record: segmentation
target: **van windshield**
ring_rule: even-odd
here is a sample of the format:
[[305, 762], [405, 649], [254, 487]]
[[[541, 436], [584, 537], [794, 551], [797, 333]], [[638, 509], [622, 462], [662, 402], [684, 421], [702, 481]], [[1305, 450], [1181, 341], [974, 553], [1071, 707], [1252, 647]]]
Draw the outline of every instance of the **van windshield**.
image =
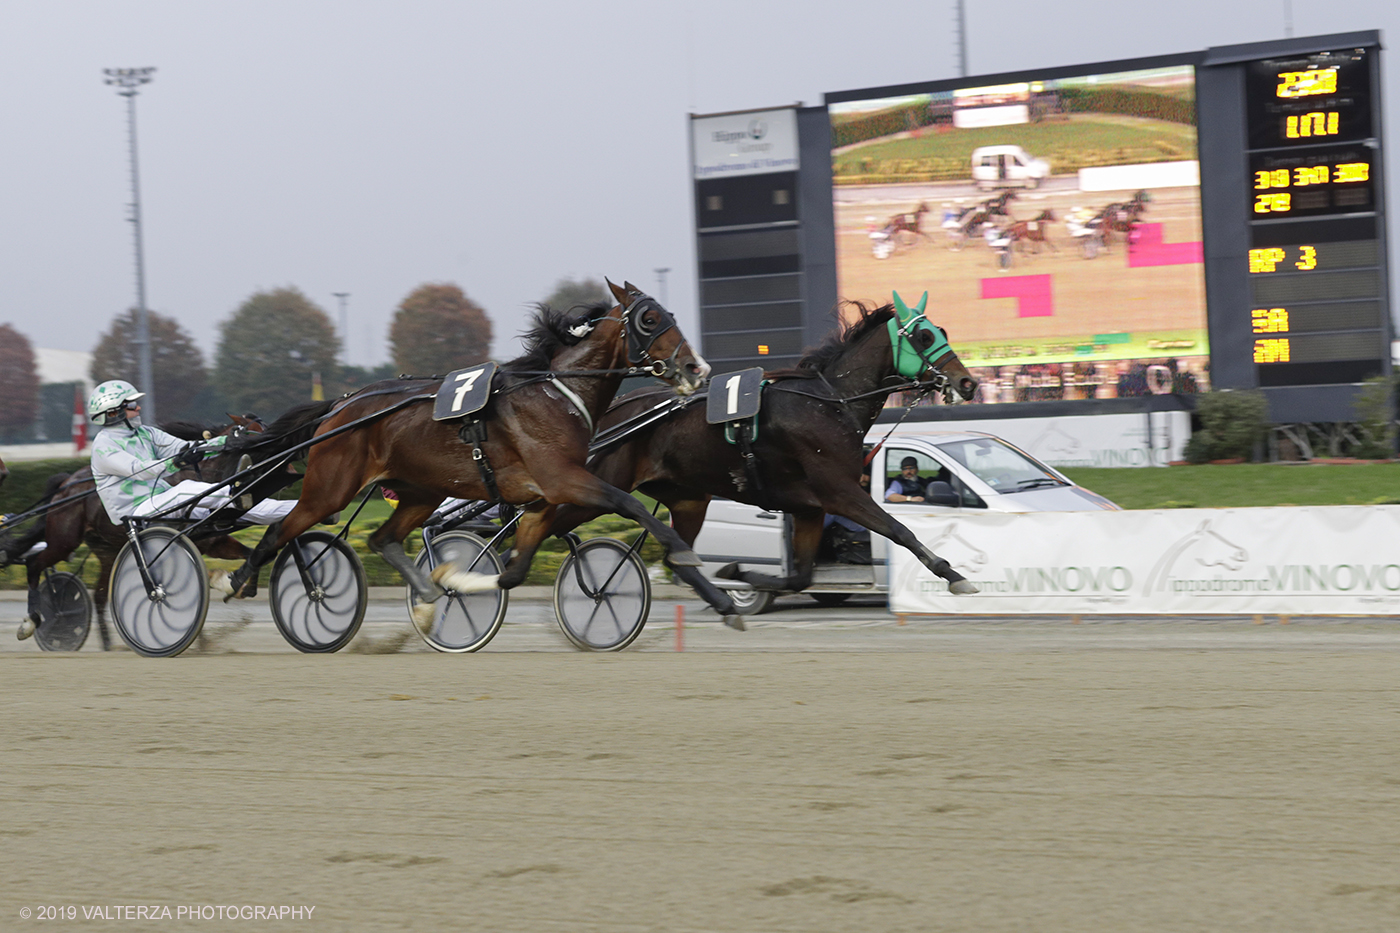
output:
[[967, 440], [942, 442], [937, 446], [997, 491], [1004, 494], [1051, 486], [1068, 485], [1041, 464], [1002, 442], [991, 438], [976, 438]]

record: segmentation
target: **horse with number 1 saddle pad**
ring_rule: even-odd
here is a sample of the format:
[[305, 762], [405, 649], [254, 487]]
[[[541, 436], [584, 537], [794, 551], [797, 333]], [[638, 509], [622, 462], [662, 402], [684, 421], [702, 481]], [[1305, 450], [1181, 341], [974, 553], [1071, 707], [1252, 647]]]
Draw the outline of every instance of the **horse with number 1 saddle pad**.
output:
[[[453, 374], [452, 380], [410, 377], [369, 386], [354, 395], [308, 409], [297, 428], [264, 442], [284, 449], [311, 441], [298, 506], [267, 533], [232, 579], [235, 596], [246, 597], [256, 592], [256, 570], [288, 542], [326, 516], [345, 507], [359, 491], [374, 482], [395, 492], [399, 503], [389, 520], [369, 536], [369, 547], [399, 571], [415, 592], [414, 618], [421, 627], [433, 618], [432, 603], [449, 589], [461, 594], [521, 584], [560, 504], [568, 504], [598, 513], [616, 512], [640, 522], [668, 548], [673, 565], [700, 566], [700, 560], [681, 537], [651, 516], [637, 499], [587, 471], [586, 462], [595, 427], [625, 375], [647, 374], [672, 384], [666, 391], [687, 395], [699, 389], [711, 370], [662, 305], [632, 286], [607, 283], [617, 303], [603, 302], [570, 314], [540, 306], [523, 355], [491, 372], [475, 367]], [[512, 555], [500, 576], [467, 572], [450, 561], [439, 565], [428, 578], [406, 555], [401, 542], [449, 497], [503, 502], [523, 507]], [[722, 594], [710, 604], [725, 617], [734, 615], [733, 601]]]
[[[792, 575], [783, 577], [725, 567], [718, 576], [742, 581], [760, 590], [800, 591], [810, 585], [822, 535], [824, 513], [843, 516], [909, 550], [959, 596], [978, 590], [875, 502], [858, 482], [863, 468], [863, 441], [890, 393], [897, 391], [942, 391], [946, 400], [972, 398], [977, 385], [949, 344], [946, 333], [923, 316], [927, 294], [912, 310], [895, 294], [893, 304], [873, 309], [853, 302], [859, 318], [802, 358], [795, 368], [764, 373], [759, 406], [745, 373], [716, 375], [709, 386], [710, 405], [673, 404], [668, 412], [657, 389], [639, 389], [620, 398], [604, 417], [589, 467], [609, 485], [642, 491], [669, 507], [675, 531], [690, 545], [699, 533], [712, 495], [788, 513], [794, 520]], [[672, 564], [679, 578], [709, 601], [719, 591], [698, 569]], [[562, 534], [600, 513], [572, 506], [560, 509], [551, 533]], [[732, 411], [743, 419], [725, 422], [713, 412]]]

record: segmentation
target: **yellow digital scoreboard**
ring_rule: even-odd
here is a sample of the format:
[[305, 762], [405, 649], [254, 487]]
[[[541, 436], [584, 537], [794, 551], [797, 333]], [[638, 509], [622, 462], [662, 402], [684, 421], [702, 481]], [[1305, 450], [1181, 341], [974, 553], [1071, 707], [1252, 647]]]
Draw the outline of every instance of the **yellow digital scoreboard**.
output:
[[1249, 191], [1244, 208], [1249, 218], [1250, 240], [1247, 255], [1253, 359], [1261, 387], [1356, 382], [1384, 371], [1389, 352], [1384, 265], [1378, 226], [1380, 148], [1372, 130], [1372, 50], [1346, 49], [1249, 63], [1246, 82]]

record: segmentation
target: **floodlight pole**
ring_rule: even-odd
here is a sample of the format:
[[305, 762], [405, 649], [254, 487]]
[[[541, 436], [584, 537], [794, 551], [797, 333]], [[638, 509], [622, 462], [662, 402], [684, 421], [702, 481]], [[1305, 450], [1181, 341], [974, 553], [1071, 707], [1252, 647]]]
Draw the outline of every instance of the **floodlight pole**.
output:
[[139, 389], [147, 395], [142, 406], [147, 423], [155, 423], [157, 418], [157, 406], [154, 389], [150, 335], [145, 286], [137, 143], [135, 100], [139, 86], [151, 82], [155, 67], [126, 69], [104, 69], [105, 83], [118, 88], [117, 93], [127, 99], [129, 134], [129, 151], [132, 197], [130, 221], [133, 225], [137, 292], [137, 344], [139, 363]]
[[955, 0], [956, 31], [958, 46], [958, 55], [959, 77], [967, 77], [968, 73], [967, 52], [966, 21], [965, 0]]
[[671, 270], [668, 266], [653, 269], [658, 278], [658, 297], [663, 307], [668, 307], [666, 276]]
[[339, 300], [339, 313], [341, 334], [343, 339], [342, 354], [344, 365], [350, 365], [347, 301], [351, 293], [345, 292], [331, 293]]
[[1285, 26], [1285, 38], [1293, 38], [1293, 23], [1292, 0], [1284, 0]]

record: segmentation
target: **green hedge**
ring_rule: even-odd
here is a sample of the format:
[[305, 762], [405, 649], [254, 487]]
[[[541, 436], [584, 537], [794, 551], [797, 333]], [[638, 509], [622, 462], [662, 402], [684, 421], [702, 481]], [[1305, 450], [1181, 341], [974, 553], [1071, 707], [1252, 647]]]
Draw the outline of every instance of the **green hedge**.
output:
[[1196, 123], [1195, 97], [1171, 95], [1147, 90], [1132, 90], [1120, 87], [1091, 88], [1087, 87], [1069, 87], [1059, 89], [1060, 98], [1066, 110], [1072, 113], [1094, 113], [1117, 114], [1191, 125]]
[[89, 460], [81, 458], [71, 458], [15, 463], [6, 463], [11, 475], [0, 487], [0, 513], [15, 513], [29, 506], [42, 495], [48, 478], [56, 473], [71, 473], [88, 465]]

